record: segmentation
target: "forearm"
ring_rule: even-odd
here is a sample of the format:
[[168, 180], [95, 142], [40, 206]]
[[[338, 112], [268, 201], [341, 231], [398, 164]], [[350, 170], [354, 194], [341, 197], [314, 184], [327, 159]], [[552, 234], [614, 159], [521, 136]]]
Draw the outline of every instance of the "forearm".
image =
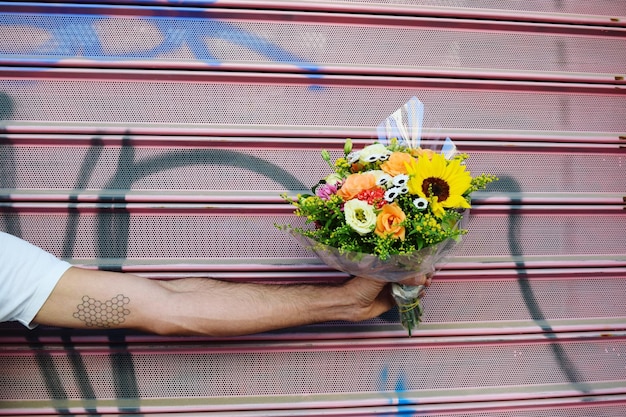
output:
[[211, 279], [193, 278], [159, 283], [169, 290], [167, 314], [161, 315], [154, 325], [155, 332], [169, 334], [205, 334], [219, 336], [229, 336], [256, 333], [289, 327], [334, 320], [353, 320], [354, 298], [346, 293], [345, 286], [315, 285], [277, 285], [225, 282]]
[[334, 320], [362, 320], [374, 317], [391, 308], [393, 302], [387, 292], [381, 292], [384, 284], [357, 278], [340, 285], [277, 285], [227, 282], [205, 278], [191, 278], [168, 281], [158, 281], [122, 273], [89, 270], [73, 267], [65, 273], [44, 305], [35, 318], [35, 323], [64, 327], [85, 328], [127, 328], [168, 335], [187, 335], [198, 334], [218, 336], [226, 336], [256, 333], [282, 328]]

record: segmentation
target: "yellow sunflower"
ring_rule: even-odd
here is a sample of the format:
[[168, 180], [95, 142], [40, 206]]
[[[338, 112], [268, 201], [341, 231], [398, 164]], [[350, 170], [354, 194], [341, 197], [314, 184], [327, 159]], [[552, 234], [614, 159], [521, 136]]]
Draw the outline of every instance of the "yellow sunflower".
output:
[[472, 178], [470, 173], [465, 170], [465, 166], [458, 160], [447, 161], [442, 154], [433, 154], [430, 158], [425, 155], [421, 155], [415, 160], [407, 164], [407, 170], [410, 178], [407, 184], [410, 192], [428, 200], [434, 215], [441, 218], [444, 213], [444, 208], [468, 208], [472, 207], [462, 195], [470, 188]]

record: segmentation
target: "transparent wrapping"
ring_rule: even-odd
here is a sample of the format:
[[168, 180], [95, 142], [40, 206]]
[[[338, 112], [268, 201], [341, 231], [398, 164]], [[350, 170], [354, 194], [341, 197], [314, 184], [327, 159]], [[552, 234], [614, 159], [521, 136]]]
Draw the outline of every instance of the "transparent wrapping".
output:
[[330, 267], [352, 275], [368, 278], [376, 281], [397, 283], [403, 281], [407, 281], [421, 275], [431, 275], [435, 273], [439, 266], [450, 253], [457, 241], [453, 239], [448, 239], [439, 243], [405, 255], [393, 255], [382, 261], [378, 256], [370, 254], [342, 251], [336, 248], [322, 244], [300, 233], [296, 230], [290, 230], [291, 234], [299, 241], [301, 245], [317, 255], [324, 263]]
[[437, 244], [403, 255], [393, 255], [383, 260], [372, 254], [343, 251], [321, 243], [293, 229], [289, 232], [298, 240], [303, 247], [311, 251], [328, 266], [354, 276], [358, 276], [378, 281], [392, 283], [392, 294], [397, 305], [401, 323], [410, 337], [421, 322], [424, 310], [421, 301], [426, 292], [426, 285], [420, 285], [402, 284], [403, 280], [409, 282], [414, 278], [423, 275], [431, 278], [451, 253], [458, 241], [454, 239], [447, 239]]
[[377, 126], [378, 141], [359, 150], [353, 150], [349, 139], [344, 146], [344, 156], [331, 163], [329, 153], [323, 150], [322, 155], [334, 172], [319, 182], [312, 190], [313, 194], [300, 195], [294, 200], [284, 198], [296, 207], [295, 214], [304, 217], [316, 227], [309, 230], [284, 227], [305, 247], [314, 253], [330, 267], [352, 275], [392, 283], [392, 292], [399, 308], [401, 321], [410, 336], [421, 320], [423, 311], [421, 300], [425, 293], [425, 285], [409, 285], [421, 276], [432, 277], [445, 261], [464, 233], [470, 206], [470, 193], [495, 179], [485, 174], [473, 179], [463, 163], [467, 155], [457, 153], [456, 144], [449, 138], [442, 138], [432, 132], [423, 141], [424, 104], [414, 96]]

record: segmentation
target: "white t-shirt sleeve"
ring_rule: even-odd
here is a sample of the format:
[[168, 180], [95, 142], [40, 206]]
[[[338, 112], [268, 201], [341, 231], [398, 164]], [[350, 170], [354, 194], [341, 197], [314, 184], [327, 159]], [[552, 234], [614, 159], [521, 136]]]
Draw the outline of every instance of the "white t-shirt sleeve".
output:
[[49, 253], [23, 240], [0, 231], [0, 322], [9, 321], [17, 321], [31, 329], [37, 326], [31, 323], [34, 318], [50, 295], [64, 272], [71, 267], [70, 263], [61, 260]]

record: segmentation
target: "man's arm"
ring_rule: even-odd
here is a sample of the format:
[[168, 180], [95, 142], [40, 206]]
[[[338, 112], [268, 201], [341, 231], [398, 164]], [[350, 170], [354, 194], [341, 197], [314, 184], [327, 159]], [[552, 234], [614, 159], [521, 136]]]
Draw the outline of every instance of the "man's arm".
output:
[[66, 271], [32, 322], [39, 324], [76, 328], [126, 328], [167, 335], [195, 335], [229, 336], [249, 334], [289, 327], [335, 320], [360, 321], [378, 316], [392, 307], [393, 302], [384, 284], [367, 279], [355, 278], [339, 285], [279, 285], [227, 282], [205, 278], [190, 278], [167, 281], [152, 280], [131, 274], [91, 270], [73, 267]]

